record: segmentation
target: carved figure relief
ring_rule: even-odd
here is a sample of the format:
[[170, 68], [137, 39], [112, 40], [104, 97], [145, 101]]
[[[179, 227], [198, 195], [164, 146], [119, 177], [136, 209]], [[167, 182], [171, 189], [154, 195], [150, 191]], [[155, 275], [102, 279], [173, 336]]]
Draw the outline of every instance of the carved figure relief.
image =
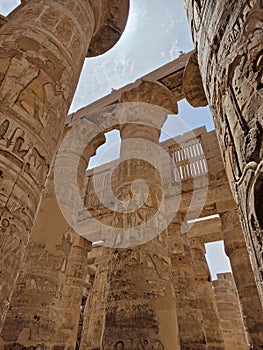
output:
[[122, 341], [118, 341], [114, 346], [114, 350], [125, 350], [124, 342]]
[[164, 350], [164, 347], [162, 343], [158, 339], [154, 339], [149, 338], [145, 339], [141, 339], [137, 347], [137, 350]]
[[0, 125], [0, 144], [6, 149], [11, 152], [23, 161], [23, 169], [27, 174], [31, 176], [36, 184], [41, 187], [44, 180], [49, 169], [49, 166], [46, 162], [45, 158], [41, 155], [36, 147], [28, 140], [28, 136], [26, 136], [24, 131], [18, 126], [14, 127], [9, 120], [5, 119]]

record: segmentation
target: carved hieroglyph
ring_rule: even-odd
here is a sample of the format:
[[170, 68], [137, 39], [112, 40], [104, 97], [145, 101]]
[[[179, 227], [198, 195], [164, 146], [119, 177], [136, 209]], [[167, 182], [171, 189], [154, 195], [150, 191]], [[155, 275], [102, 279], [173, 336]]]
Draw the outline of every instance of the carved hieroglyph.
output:
[[[63, 319], [63, 315], [68, 318], [68, 314], [63, 309], [69, 300], [68, 308], [72, 308], [71, 313], [76, 314], [79, 310], [81, 298], [76, 294], [72, 301], [65, 296], [71, 288], [70, 277], [66, 280], [66, 275], [73, 272], [70, 266], [74, 261], [74, 251], [78, 252], [76, 234], [69, 226], [61, 212], [57, 202], [54, 186], [54, 172], [52, 168], [43, 196], [27, 249], [23, 268], [18, 279], [2, 331], [2, 339], [5, 345], [17, 342], [21, 344], [35, 346], [40, 343], [49, 344], [62, 344], [67, 341], [67, 336], [62, 337], [62, 325], [64, 325], [64, 333], [68, 323]], [[79, 165], [78, 181], [81, 188], [83, 184], [88, 158], [95, 154], [98, 145], [103, 143], [105, 139], [103, 135], [94, 140], [94, 144], [88, 145], [81, 158]], [[79, 320], [72, 317], [71, 322], [76, 330]], [[76, 276], [77, 281], [82, 278]], [[31, 331], [29, 336], [26, 330]], [[80, 289], [82, 294], [82, 288], [75, 286]], [[85, 274], [82, 279], [85, 281]], [[77, 302], [78, 306], [74, 309]]]
[[[119, 37], [127, 17], [128, 1], [96, 1], [96, 3], [80, 0], [69, 1], [65, 0], [49, 1], [43, 0], [26, 2], [1, 28], [0, 53], [0, 98], [1, 102], [0, 119], [0, 153], [1, 161], [0, 220], [1, 224], [0, 247], [0, 267], [1, 281], [0, 300], [1, 328], [11, 296], [16, 278], [22, 262], [42, 190], [61, 135], [65, 117], [78, 81], [82, 65], [86, 55], [99, 54], [113, 45]], [[103, 42], [97, 44], [97, 38], [103, 37]], [[115, 21], [120, 18], [120, 27]], [[88, 52], [90, 41], [92, 50]], [[38, 247], [41, 251], [46, 248]], [[105, 19], [107, 25], [103, 25]]]
[[258, 285], [260, 295], [263, 302], [263, 252], [262, 248], [263, 232], [262, 201], [263, 191], [263, 165], [262, 161], [263, 153], [262, 139], [263, 131], [263, 105], [262, 101], [263, 85], [262, 77], [263, 71], [263, 5], [262, 0], [242, 0], [232, 1], [226, 0], [218, 2], [211, 0], [184, 0], [194, 40], [198, 53], [198, 60], [206, 94], [213, 116], [222, 153], [225, 163], [227, 174], [237, 203], [239, 207], [239, 213]]
[[[220, 328], [221, 318], [218, 314], [210, 276], [205, 256], [204, 243], [221, 240], [224, 236], [226, 251], [230, 259], [241, 302], [246, 327], [249, 337], [253, 338], [261, 326], [260, 320], [261, 314], [260, 304], [250, 264], [244, 251], [244, 239], [238, 220], [233, 199], [226, 176], [222, 168], [222, 161], [214, 132], [205, 133], [202, 128], [193, 131], [196, 136], [194, 144], [191, 133], [168, 140], [160, 145], [165, 149], [169, 149], [171, 153], [171, 158], [163, 161], [162, 165], [167, 171], [164, 180], [166, 188], [165, 195], [169, 197], [178, 195], [176, 181], [171, 182], [168, 174], [171, 170], [171, 165], [178, 166], [182, 166], [182, 161], [177, 158], [178, 152], [192, 145], [198, 144], [199, 134], [209, 173], [209, 192], [201, 215], [206, 216], [219, 213], [221, 217], [195, 223], [187, 235], [181, 232], [182, 223], [192, 197], [193, 185], [192, 179], [184, 175], [182, 185], [184, 193], [181, 199], [180, 211], [168, 228], [169, 234], [168, 238], [169, 254], [171, 258], [172, 275], [171, 279], [174, 287], [176, 307], [176, 313], [178, 321], [178, 335], [181, 349], [213, 349], [225, 346], [222, 341], [227, 339], [228, 349], [235, 350], [235, 347], [229, 348], [230, 340], [227, 334], [228, 322], [224, 323], [225, 333]], [[100, 341], [104, 326], [105, 291], [109, 264], [102, 260], [98, 265], [94, 286], [90, 293], [85, 314], [85, 319], [82, 337], [81, 350], [87, 350], [100, 348]], [[104, 211], [99, 211], [100, 201], [94, 194], [94, 190], [90, 184], [94, 175], [94, 170], [87, 171], [88, 183], [86, 195], [86, 203], [88, 208], [92, 208], [102, 216], [111, 216]], [[96, 180], [101, 186], [96, 192], [101, 194], [109, 184], [103, 180], [118, 161], [114, 161], [97, 168], [97, 175], [100, 180]], [[127, 265], [124, 271], [121, 285], [122, 293], [126, 293], [126, 280], [128, 284], [129, 255], [135, 261], [134, 250], [130, 249], [127, 255], [123, 255], [117, 265], [122, 272], [123, 264]], [[111, 182], [120, 183], [120, 174], [124, 174], [124, 178], [128, 181], [130, 172], [126, 166], [115, 172]], [[237, 336], [231, 338], [231, 344], [240, 344], [242, 338], [244, 342], [244, 333], [238, 319]], [[121, 225], [122, 220], [129, 221], [130, 212], [123, 216], [119, 213], [113, 223]], [[221, 309], [227, 311], [230, 306], [226, 295], [223, 295], [220, 304]], [[231, 316], [231, 328], [236, 319], [232, 323], [232, 317], [237, 315], [224, 313], [223, 321]], [[109, 250], [105, 249], [103, 257], [112, 259]], [[114, 305], [118, 306], [120, 298], [117, 287], [114, 296], [119, 296]], [[113, 345], [121, 347], [124, 340], [120, 340]], [[129, 303], [122, 308], [124, 315]], [[189, 240], [192, 240], [193, 253], [190, 248]], [[198, 155], [191, 161], [200, 160]], [[133, 127], [130, 134], [136, 135]], [[174, 165], [174, 154], [178, 162]], [[198, 185], [202, 187], [203, 181], [200, 181]], [[136, 167], [131, 168], [136, 170], [139, 164], [136, 163]], [[238, 302], [231, 297], [231, 302]], [[201, 173], [199, 179], [206, 175]], [[144, 167], [150, 167], [147, 163]], [[141, 129], [142, 134], [146, 131]], [[137, 220], [141, 219], [138, 214]], [[117, 274], [116, 279], [121, 275]], [[197, 241], [194, 245], [193, 240]], [[183, 139], [184, 143], [179, 141]]]
[[[104, 331], [101, 345], [103, 350], [120, 349], [179, 349], [177, 334], [177, 324], [176, 311], [171, 280], [171, 264], [168, 254], [167, 231], [141, 246], [137, 228], [142, 224], [147, 222], [157, 211], [162, 198], [162, 185], [160, 176], [155, 168], [143, 159], [129, 158], [130, 150], [126, 146], [125, 140], [133, 141], [133, 149], [137, 149], [138, 139], [148, 140], [157, 144], [160, 132], [159, 126], [164, 122], [166, 115], [159, 115], [153, 112], [150, 116], [136, 115], [133, 123], [121, 125], [120, 129], [122, 142], [120, 159], [124, 159], [115, 170], [117, 181], [113, 183], [113, 190], [123, 203], [128, 205], [127, 211], [120, 214], [115, 222], [116, 227], [123, 228], [130, 228], [130, 242], [138, 242], [138, 246], [132, 246], [128, 248], [117, 248], [120, 243], [127, 238], [120, 236], [116, 236], [115, 247], [111, 252], [108, 271], [106, 291], [106, 303], [105, 307], [106, 317]], [[122, 102], [137, 101], [163, 105], [174, 109], [173, 102], [168, 90], [158, 85], [143, 82], [140, 86], [123, 95]], [[145, 192], [136, 191], [132, 186], [133, 182], [139, 179], [147, 183], [149, 191], [141, 207], [137, 207], [138, 194], [142, 196]], [[145, 118], [153, 118], [153, 127], [142, 124]], [[147, 156], [158, 158], [159, 154], [153, 151]], [[150, 225], [142, 234], [147, 235], [147, 231], [152, 230]], [[147, 151], [141, 148], [141, 152]]]

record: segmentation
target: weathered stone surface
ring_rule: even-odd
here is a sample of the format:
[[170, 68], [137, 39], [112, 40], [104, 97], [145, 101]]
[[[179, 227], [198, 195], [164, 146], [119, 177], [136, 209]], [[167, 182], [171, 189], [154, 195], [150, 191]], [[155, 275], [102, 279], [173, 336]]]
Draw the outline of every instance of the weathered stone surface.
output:
[[[217, 350], [221, 349], [225, 349], [225, 345], [218, 311], [212, 285], [210, 273], [205, 257], [205, 249], [204, 244], [199, 241], [198, 237], [190, 239], [190, 246], [191, 250], [196, 282], [196, 291], [200, 309], [202, 313], [206, 338], [207, 345], [207, 349], [213, 349]], [[192, 229], [194, 231], [194, 225]]]
[[[200, 349], [224, 347], [224, 335], [221, 328], [220, 318], [217, 310], [215, 297], [213, 291], [207, 264], [204, 255], [204, 243], [220, 240], [223, 238], [221, 221], [219, 217], [207, 221], [195, 223], [193, 227], [188, 233], [188, 240], [186, 235], [181, 233], [182, 221], [191, 201], [185, 198], [192, 198], [193, 184], [185, 186], [190, 180], [186, 177], [181, 181], [185, 191], [181, 199], [182, 204], [180, 208], [181, 212], [177, 219], [168, 229], [169, 254], [171, 258], [172, 274], [172, 279], [175, 295], [180, 347], [196, 349], [197, 343]], [[209, 189], [208, 196], [202, 216], [213, 215], [222, 212], [222, 208], [229, 210], [234, 210], [235, 206], [226, 176], [222, 170], [222, 161], [214, 132], [207, 133], [198, 129], [193, 131], [196, 137], [200, 136], [202, 146], [207, 162], [208, 171], [212, 173], [210, 174]], [[86, 205], [97, 217], [109, 215], [107, 211], [100, 210], [101, 204], [99, 199], [95, 194], [95, 189], [91, 186], [93, 173], [91, 169], [87, 172], [88, 184], [86, 195]], [[81, 340], [92, 349], [92, 345], [97, 348], [104, 326], [100, 322], [96, 331], [96, 342], [91, 343], [88, 339], [92, 339], [92, 331], [96, 316], [96, 306], [90, 304], [86, 311], [88, 322], [85, 324], [91, 324], [91, 328], [84, 334], [90, 334]], [[189, 133], [167, 141], [162, 144], [163, 149], [169, 149], [173, 160], [174, 153], [189, 147], [189, 139], [191, 145], [193, 135]], [[96, 183], [107, 184], [97, 194], [104, 192], [106, 196], [106, 203], [110, 203], [110, 195], [107, 200], [107, 192], [108, 182], [103, 179], [108, 176], [110, 168], [116, 165], [116, 161], [98, 167]], [[196, 260], [194, 265], [192, 253], [189, 244], [189, 240], [198, 240], [198, 246], [202, 247], [201, 253], [194, 256]], [[168, 177], [163, 179], [166, 189], [165, 196], [177, 196], [178, 194], [172, 190], [175, 182], [169, 184], [170, 178]], [[126, 261], [129, 255], [124, 255], [118, 265], [124, 260], [126, 265], [120, 268], [126, 272], [130, 265]], [[119, 182], [121, 172], [115, 172], [111, 183], [115, 184]], [[235, 274], [239, 273], [237, 280], [243, 276], [243, 270], [233, 264]], [[96, 280], [105, 283], [105, 269], [100, 279], [99, 272], [96, 276]], [[126, 284], [127, 272], [122, 280], [122, 293]], [[169, 172], [171, 164], [165, 164], [161, 167]], [[105, 307], [99, 298], [100, 306], [99, 315], [103, 315], [101, 307]], [[132, 181], [125, 171], [126, 180]], [[145, 135], [145, 130], [140, 130], [140, 135]], [[177, 166], [183, 165], [183, 161], [178, 161]], [[97, 291], [94, 289], [94, 299], [96, 300]], [[199, 160], [199, 155], [191, 161]], [[107, 219], [107, 223], [112, 223], [112, 219]], [[258, 321], [258, 315], [252, 318]], [[243, 258], [241, 263], [247, 264]], [[254, 280], [254, 290], [256, 290], [256, 285]], [[152, 138], [155, 133], [151, 133]], [[204, 324], [207, 328], [205, 332]], [[91, 316], [92, 321], [88, 320]]]
[[[5, 282], [1, 289], [0, 301], [1, 317], [0, 328], [2, 326], [18, 274], [25, 254], [25, 250], [38, 206], [41, 193], [61, 136], [65, 117], [72, 99], [79, 77], [82, 66], [94, 33], [94, 25], [98, 32], [103, 26], [103, 21], [108, 15], [101, 21], [99, 15], [88, 1], [79, 0], [73, 1], [43, 1], [37, 2], [24, 2], [22, 6], [10, 16], [6, 24], [1, 27], [0, 54], [0, 93], [1, 105], [0, 118], [1, 174], [0, 212], [1, 222], [1, 277]], [[127, 16], [124, 15], [117, 35], [113, 40], [110, 33], [107, 38], [113, 43], [119, 37]], [[114, 6], [114, 14], [109, 7], [104, 13], [111, 13], [110, 17], [115, 22], [118, 11]], [[127, 15], [127, 0], [121, 6]], [[45, 245], [37, 248], [45, 255]], [[105, 1], [98, 1], [95, 6], [105, 5]], [[60, 266], [60, 261], [52, 263]], [[16, 330], [17, 336], [20, 330]]]
[[107, 249], [101, 246], [97, 246], [93, 248], [91, 254], [93, 254], [94, 261], [94, 265], [96, 268], [94, 279], [94, 283], [92, 288], [89, 293], [85, 310], [84, 317], [82, 333], [81, 337], [80, 350], [86, 350], [99, 349], [100, 347], [102, 337], [105, 324], [105, 297], [107, 281], [109, 258], [109, 253]]
[[68, 261], [68, 266], [67, 266], [65, 282], [63, 289], [58, 318], [56, 325], [57, 328], [54, 342], [55, 346], [60, 346], [67, 349], [73, 349], [76, 347], [81, 315], [81, 308], [83, 296], [86, 294], [86, 289], [91, 287], [89, 281], [87, 281], [88, 271], [88, 253], [91, 249], [92, 244], [80, 236], [76, 236], [74, 239]]
[[226, 350], [246, 350], [248, 347], [243, 320], [240, 307], [240, 302], [238, 297], [234, 280], [231, 273], [224, 273], [220, 274], [217, 274], [217, 280], [213, 281], [213, 285], [216, 299], [217, 307], [219, 314], [223, 337], [224, 337], [225, 347]]
[[263, 326], [263, 316], [261, 303], [256, 284], [255, 277], [252, 270], [251, 264], [247, 250], [243, 233], [240, 224], [237, 212], [235, 209], [221, 214], [222, 230], [222, 234], [224, 241], [226, 254], [229, 256], [237, 289], [242, 307], [244, 322], [248, 335], [248, 342], [251, 347], [255, 343], [260, 348], [261, 344], [263, 344], [263, 336], [262, 332]]
[[[125, 216], [116, 222], [116, 227], [124, 228], [128, 225], [130, 232], [130, 241], [136, 243], [124, 249], [117, 248], [126, 238], [116, 234], [115, 245], [111, 252], [107, 279], [106, 302], [106, 318], [102, 341], [102, 349], [136, 348], [141, 349], [147, 348], [158, 349], [179, 349], [176, 310], [171, 279], [171, 263], [168, 250], [167, 231], [162, 232], [157, 238], [153, 238], [148, 243], [141, 244], [142, 235], [146, 235], [155, 227], [151, 225], [145, 228], [144, 232], [137, 231], [141, 224], [145, 224], [156, 212], [162, 199], [162, 186], [160, 176], [155, 168], [149, 163], [142, 159], [137, 159], [131, 156], [130, 143], [126, 140], [131, 141], [135, 150], [137, 146], [138, 140], [143, 140], [158, 144], [161, 127], [167, 115], [154, 112], [149, 115], [135, 115], [132, 122], [120, 126], [120, 130], [122, 142], [120, 160], [124, 159], [119, 165], [116, 171], [118, 180], [113, 189], [119, 199], [128, 203], [128, 208], [134, 205], [134, 211], [128, 210], [128, 222], [124, 220]], [[144, 82], [137, 88], [131, 89], [129, 93], [124, 93], [121, 98], [122, 102], [145, 102], [176, 110], [176, 105], [169, 90], [157, 84]], [[138, 194], [142, 196], [144, 192], [136, 194], [136, 190], [132, 190], [131, 184], [138, 179], [144, 180], [148, 186], [147, 199], [137, 208]], [[147, 152], [149, 159], [155, 159], [156, 163], [162, 164], [160, 155], [153, 147], [152, 151], [143, 142], [140, 149], [143, 154]], [[152, 118], [152, 126], [146, 124], [144, 121]]]
[[[263, 348], [262, 329], [263, 270], [262, 255], [262, 111], [262, 27], [263, 5], [261, 0], [216, 1], [210, 0], [185, 0], [197, 52], [189, 53], [67, 118], [67, 131], [76, 121], [90, 113], [91, 128], [98, 128], [101, 120], [96, 114], [99, 108], [121, 102], [157, 105], [176, 113], [178, 100], [185, 98], [195, 107], [204, 106], [208, 101], [212, 110], [226, 171], [221, 160], [214, 132], [207, 133], [203, 127], [162, 144], [170, 156], [169, 161], [161, 163], [160, 153], [142, 147], [140, 151], [161, 164], [165, 172], [174, 174], [164, 179], [164, 191], [157, 171], [143, 159], [125, 159], [114, 172], [112, 182], [105, 185], [106, 191], [112, 186], [117, 197], [128, 202], [131, 208], [138, 198], [131, 191], [133, 181], [138, 177], [148, 183], [150, 191], [142, 207], [131, 212], [111, 213], [96, 194], [89, 174], [84, 185], [86, 165], [90, 156], [104, 140], [103, 130], [99, 132], [92, 147], [85, 150], [78, 166], [78, 188], [93, 216], [112, 227], [115, 249], [104, 248], [91, 252], [87, 260], [87, 248], [91, 245], [69, 228], [57, 205], [51, 176], [46, 186], [46, 177], [52, 166], [52, 161], [61, 137], [65, 116], [72, 98], [84, 58], [104, 53], [118, 40], [125, 26], [128, 10], [128, 1], [117, 0], [25, 1], [6, 18], [0, 17], [1, 36], [0, 43], [0, 140], [1, 176], [0, 211], [1, 233], [0, 260], [2, 284], [0, 294], [1, 320], [2, 324], [9, 304], [9, 310], [0, 341], [0, 347], [6, 350], [13, 349], [69, 350], [128, 349], [225, 349], [229, 350], [258, 349]], [[145, 119], [145, 105], [132, 109], [133, 123], [115, 123], [122, 136], [121, 157], [129, 156], [131, 140], [134, 148], [139, 150], [137, 139], [144, 139], [158, 145], [159, 132], [167, 114], [154, 111]], [[143, 245], [120, 249], [126, 238], [117, 234], [117, 228], [126, 227], [130, 233], [129, 242], [138, 240], [134, 226], [145, 222], [157, 212], [163, 192], [167, 202], [167, 213], [173, 212], [174, 199], [180, 201], [178, 213], [167, 230]], [[222, 239], [231, 262], [246, 331], [245, 336], [234, 286], [228, 274], [214, 282], [214, 294], [205, 257], [204, 243]], [[204, 226], [200, 223], [193, 224], [188, 220], [213, 214], [221, 215]], [[244, 235], [239, 225], [235, 204], [229, 190], [229, 179], [238, 208]], [[111, 114], [128, 112], [115, 105], [111, 110]], [[32, 235], [29, 239], [37, 208], [39, 212]], [[88, 295], [84, 318], [80, 311]], [[25, 255], [26, 259], [14, 289], [17, 276]], [[148, 226], [143, 233], [152, 236], [152, 228]], [[45, 186], [44, 199], [39, 207], [39, 200]], [[256, 277], [255, 282], [250, 260]], [[113, 130], [111, 125], [105, 131]]]
[[[216, 2], [212, 0], [203, 1], [191, 0], [184, 0], [195, 44], [198, 54], [198, 60], [205, 91], [215, 122], [217, 134], [225, 164], [227, 174], [237, 203], [239, 207], [239, 213], [247, 245], [253, 265], [261, 300], [263, 300], [263, 289], [262, 220], [262, 193], [262, 158], [263, 154], [262, 137], [263, 124], [262, 83], [262, 64], [263, 34], [262, 30], [263, 18], [263, 5], [261, 0], [252, 0], [224, 1]], [[255, 344], [255, 347], [263, 345]]]
[[[67, 340], [65, 336], [60, 338], [58, 332], [62, 333], [61, 324], [66, 328], [67, 324], [62, 315], [64, 315], [68, 320], [70, 311], [67, 314], [64, 309], [67, 301], [65, 294], [68, 294], [70, 290], [75, 288], [70, 283], [73, 277], [69, 275], [72, 271], [71, 264], [74, 264], [74, 251], [77, 250], [76, 243], [79, 238], [69, 226], [61, 212], [57, 202], [54, 184], [54, 171], [53, 170], [48, 178], [47, 183], [40, 206], [37, 218], [34, 225], [28, 246], [23, 268], [18, 278], [16, 286], [11, 303], [2, 332], [3, 343], [8, 344], [10, 341], [15, 342], [19, 338], [21, 344], [34, 346], [40, 343], [49, 344], [62, 344]], [[93, 144], [88, 145], [81, 158], [79, 165], [78, 180], [80, 188], [83, 186], [86, 168], [89, 157], [95, 154], [97, 147], [106, 139], [103, 137], [98, 137]], [[77, 292], [71, 303], [72, 311], [74, 315], [74, 305], [78, 304], [77, 309], [79, 311], [81, 296], [77, 297], [78, 293], [82, 294], [82, 289], [79, 285], [75, 285]], [[73, 317], [70, 318], [73, 324], [78, 326], [78, 319], [74, 322]], [[76, 267], [76, 274], [81, 267], [81, 266]], [[86, 277], [83, 271], [84, 275], [82, 277], [84, 283]], [[61, 313], [62, 318], [56, 316]], [[85, 265], [85, 260], [83, 256], [83, 264]], [[76, 280], [81, 279], [76, 275]], [[19, 327], [15, 325], [19, 322]], [[82, 244], [88, 244], [83, 241]], [[79, 250], [83, 252], [80, 246]]]
[[182, 222], [178, 223], [174, 222], [168, 226], [169, 240], [169, 250], [171, 258], [172, 268], [172, 278], [175, 296], [180, 344], [180, 348], [192, 350], [197, 349], [207, 349], [206, 335], [205, 333], [203, 317], [199, 303], [197, 292], [197, 287], [196, 283], [191, 251], [187, 235], [181, 232], [181, 226]]

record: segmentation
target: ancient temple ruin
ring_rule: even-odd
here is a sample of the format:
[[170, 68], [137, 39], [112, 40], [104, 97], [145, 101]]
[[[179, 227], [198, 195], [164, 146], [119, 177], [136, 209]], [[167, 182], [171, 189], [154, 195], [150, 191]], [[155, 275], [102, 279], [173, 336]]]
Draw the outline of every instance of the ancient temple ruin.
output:
[[[110, 49], [119, 39], [125, 27], [129, 11], [129, 0], [24, 0], [9, 16], [0, 18], [0, 279], [0, 350], [228, 350], [263, 349], [263, 273], [262, 140], [263, 0], [183, 0], [196, 49], [72, 114], [67, 115], [85, 58], [99, 55]], [[178, 113], [177, 102], [185, 98], [194, 108], [209, 105], [215, 124], [215, 131], [208, 132], [203, 126], [162, 142], [158, 140], [168, 115]], [[121, 147], [119, 159], [87, 170], [88, 161], [105, 141], [105, 133], [115, 129], [120, 131]], [[205, 243], [223, 240], [233, 273], [220, 273], [213, 282], [205, 257]]]

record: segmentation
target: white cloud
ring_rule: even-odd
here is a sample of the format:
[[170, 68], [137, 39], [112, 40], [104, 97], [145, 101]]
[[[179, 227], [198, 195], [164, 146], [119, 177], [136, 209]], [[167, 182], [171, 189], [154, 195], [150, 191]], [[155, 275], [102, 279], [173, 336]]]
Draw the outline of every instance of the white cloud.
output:
[[109, 93], [112, 88], [116, 89], [133, 81], [172, 60], [178, 57], [180, 49], [185, 52], [191, 50], [193, 46], [190, 37], [183, 7], [181, 0], [137, 0], [131, 0], [131, 5], [130, 14], [125, 32], [117, 44], [108, 52], [101, 56], [86, 60], [83, 70], [71, 109], [73, 111]]

